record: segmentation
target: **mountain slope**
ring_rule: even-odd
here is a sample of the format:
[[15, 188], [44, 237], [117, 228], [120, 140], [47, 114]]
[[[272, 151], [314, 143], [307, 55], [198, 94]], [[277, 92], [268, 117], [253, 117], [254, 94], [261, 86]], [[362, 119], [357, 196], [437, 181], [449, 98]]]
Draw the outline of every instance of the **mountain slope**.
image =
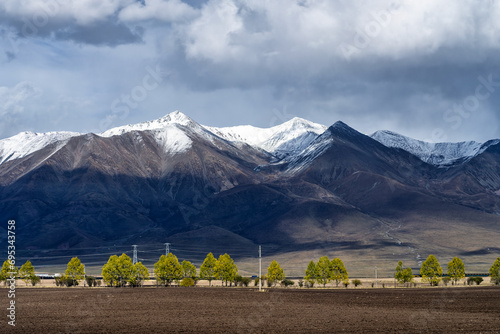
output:
[[307, 147], [315, 138], [326, 130], [326, 126], [320, 125], [297, 117], [280, 125], [264, 129], [251, 126], [241, 126], [221, 128], [211, 127], [205, 127], [210, 131], [219, 136], [229, 141], [244, 143], [259, 148], [276, 155], [280, 159], [288, 156], [297, 154]]
[[[28, 258], [43, 264], [77, 254], [96, 253], [98, 263], [110, 255], [101, 255], [94, 249], [130, 249], [130, 245], [137, 244], [157, 250], [164, 242], [175, 242], [176, 253], [198, 264], [209, 251], [229, 252], [252, 269], [257, 245], [262, 245], [268, 255], [280, 259], [290, 275], [302, 275], [309, 261], [324, 255], [341, 257], [355, 275], [366, 275], [374, 263], [393, 272], [394, 263], [402, 259], [415, 267], [430, 252], [447, 259], [457, 255], [465, 257], [468, 267], [480, 270], [495, 254], [500, 233], [500, 144], [495, 141], [487, 142], [478, 150], [458, 149], [453, 158], [472, 151], [475, 155], [444, 168], [423, 161], [418, 156], [399, 147], [389, 147], [339, 121], [327, 129], [297, 118], [271, 129], [242, 127], [217, 129], [203, 126], [178, 111], [154, 121], [114, 128], [101, 134], [72, 135], [52, 140], [36, 149], [11, 146], [19, 157], [5, 160], [0, 166], [0, 220], [15, 219], [20, 259]], [[149, 265], [157, 261], [157, 253], [144, 260]], [[0, 247], [6, 244], [6, 233], [0, 233]]]
[[80, 135], [79, 133], [71, 132], [53, 132], [43, 133], [23, 132], [6, 139], [0, 140], [0, 164], [4, 163], [4, 162], [21, 158], [46, 147], [55, 144], [54, 151], [61, 147], [72, 137]]
[[[43, 150], [26, 157], [5, 163], [0, 170], [2, 185], [0, 192], [2, 217], [13, 217], [19, 222], [20, 232], [26, 247], [58, 248], [63, 247], [80, 247], [104, 243], [110, 239], [114, 243], [125, 240], [141, 233], [142, 229], [159, 229], [158, 237], [190, 229], [190, 217], [196, 214], [206, 206], [208, 197], [241, 184], [252, 184], [258, 180], [253, 171], [257, 163], [262, 163], [267, 156], [250, 148], [243, 151], [216, 137], [212, 138], [216, 145], [194, 131], [179, 125], [172, 125], [194, 144], [188, 149], [174, 154], [159, 142], [155, 131], [132, 131], [110, 137], [103, 137], [91, 134], [72, 138], [55, 153], [45, 158]], [[99, 229], [100, 233], [92, 233]]]
[[454, 143], [429, 143], [417, 140], [389, 131], [378, 131], [370, 136], [387, 147], [400, 148], [417, 156], [423, 161], [437, 166], [444, 167], [449, 166], [467, 161], [486, 150], [493, 142], [484, 143], [484, 144], [473, 141]]

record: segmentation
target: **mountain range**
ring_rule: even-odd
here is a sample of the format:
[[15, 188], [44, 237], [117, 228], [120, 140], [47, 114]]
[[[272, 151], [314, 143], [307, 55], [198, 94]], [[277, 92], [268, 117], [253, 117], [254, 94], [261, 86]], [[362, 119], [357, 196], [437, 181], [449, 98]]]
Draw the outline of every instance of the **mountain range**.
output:
[[[341, 257], [355, 275], [370, 275], [375, 265], [390, 273], [400, 259], [414, 268], [431, 252], [446, 264], [454, 256], [461, 256], [469, 271], [485, 272], [500, 252], [500, 141], [449, 143], [426, 143], [388, 131], [378, 131], [370, 136], [360, 133], [340, 121], [328, 127], [298, 118], [267, 129], [248, 126], [219, 128], [203, 126], [180, 112], [173, 112], [157, 120], [114, 128], [99, 134], [66, 132], [35, 133], [25, 132], [0, 141], [0, 214], [3, 221], [16, 219], [17, 246], [23, 256], [43, 264], [56, 263], [67, 256], [77, 254], [91, 258], [96, 264], [115, 250], [130, 249], [133, 243], [142, 247], [145, 262], [154, 260], [156, 248], [166, 242], [173, 244], [179, 256], [199, 263], [209, 251], [234, 253], [248, 273], [255, 273], [253, 263], [258, 245], [262, 245], [266, 256], [276, 258], [291, 275], [302, 275], [308, 262], [323, 255]], [[0, 243], [7, 245], [6, 229], [0, 238]]]

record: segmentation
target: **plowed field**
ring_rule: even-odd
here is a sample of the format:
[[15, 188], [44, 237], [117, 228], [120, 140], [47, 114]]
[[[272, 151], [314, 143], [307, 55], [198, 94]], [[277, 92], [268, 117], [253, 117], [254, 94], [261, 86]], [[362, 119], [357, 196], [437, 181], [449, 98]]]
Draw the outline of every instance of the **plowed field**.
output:
[[220, 288], [169, 288], [42, 288], [18, 289], [16, 295], [16, 328], [7, 325], [7, 289], [0, 290], [0, 300], [4, 314], [0, 332], [5, 333], [167, 333], [171, 332], [210, 333], [315, 333], [321, 332], [384, 333], [424, 333], [428, 332], [443, 333], [471, 332], [476, 333], [500, 333], [500, 288], [481, 287], [471, 288], [383, 289], [336, 289], [332, 290], [278, 289], [260, 293], [252, 289]]

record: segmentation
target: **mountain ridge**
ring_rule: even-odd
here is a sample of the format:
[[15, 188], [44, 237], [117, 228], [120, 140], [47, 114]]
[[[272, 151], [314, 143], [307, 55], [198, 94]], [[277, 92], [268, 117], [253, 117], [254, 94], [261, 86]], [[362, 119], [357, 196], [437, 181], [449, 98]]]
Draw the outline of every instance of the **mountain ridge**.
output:
[[[98, 134], [98, 136], [109, 137], [133, 131], [156, 131], [159, 141], [165, 143], [168, 131], [161, 131], [170, 128], [170, 132], [177, 132], [176, 136], [170, 135], [177, 144], [167, 148], [173, 152], [182, 151], [190, 147], [189, 139], [180, 132], [176, 131], [179, 125], [193, 129], [201, 133], [207, 131], [236, 145], [249, 145], [275, 155], [279, 160], [296, 155], [309, 146], [314, 140], [318, 136], [328, 129], [326, 126], [295, 117], [279, 125], [268, 128], [260, 128], [249, 125], [245, 125], [229, 127], [214, 127], [201, 125], [179, 111], [175, 111], [155, 120], [115, 127]], [[379, 130], [369, 136], [388, 147], [399, 148], [419, 157], [422, 161], [441, 167], [446, 167], [469, 160], [473, 157], [483, 152], [490, 146], [499, 143], [500, 139], [493, 139], [483, 143], [473, 141], [454, 143], [430, 143], [404, 136], [390, 130]], [[23, 132], [14, 136], [0, 140], [0, 164], [10, 160], [25, 156], [53, 143], [67, 140], [72, 137], [82, 135], [82, 133], [64, 131], [41, 133]], [[331, 126], [346, 131], [356, 131], [340, 120]]]
[[[297, 275], [302, 274], [309, 261], [323, 255], [343, 257], [352, 262], [359, 274], [366, 273], [367, 263], [380, 261], [389, 267], [401, 259], [417, 265], [424, 255], [431, 252], [444, 257], [465, 255], [473, 268], [479, 268], [493, 257], [500, 234], [500, 144], [494, 140], [484, 144], [485, 149], [473, 157], [444, 168], [423, 161], [416, 155], [397, 147], [389, 147], [339, 121], [318, 134], [323, 128], [301, 119], [294, 119], [265, 133], [258, 145], [228, 138], [229, 134], [237, 135], [237, 131], [217, 131], [203, 126], [181, 113], [173, 113], [158, 120], [108, 130], [105, 134], [80, 134], [54, 141], [38, 150], [0, 163], [0, 220], [16, 219], [21, 249], [42, 261], [61, 254], [75, 255], [74, 250], [176, 241], [179, 251], [197, 246], [197, 253], [237, 248], [252, 255], [257, 244], [263, 246], [298, 270]], [[0, 246], [8, 241], [5, 232], [0, 238]], [[266, 143], [274, 152], [262, 149]]]

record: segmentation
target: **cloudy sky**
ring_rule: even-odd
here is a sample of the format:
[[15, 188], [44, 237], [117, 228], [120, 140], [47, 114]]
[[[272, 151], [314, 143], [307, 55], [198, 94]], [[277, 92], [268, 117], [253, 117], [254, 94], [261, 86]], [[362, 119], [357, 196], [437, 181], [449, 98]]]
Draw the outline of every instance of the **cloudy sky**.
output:
[[28, 130], [38, 132], [65, 130], [84, 132], [101, 132], [110, 127], [155, 119], [175, 110], [180, 110], [202, 124], [217, 126], [248, 124], [263, 127], [276, 125], [296, 116], [327, 125], [341, 120], [367, 135], [379, 129], [387, 129], [428, 141], [486, 140], [500, 137], [500, 1], [428, 0], [413, 1], [295, 0], [1, 0], [0, 8], [0, 139]]

